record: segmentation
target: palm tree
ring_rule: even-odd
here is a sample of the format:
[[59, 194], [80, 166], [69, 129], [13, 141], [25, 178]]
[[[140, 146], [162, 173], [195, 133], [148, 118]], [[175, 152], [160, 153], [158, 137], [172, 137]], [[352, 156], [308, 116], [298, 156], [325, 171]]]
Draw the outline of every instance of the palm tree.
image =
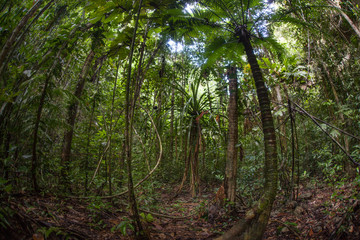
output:
[[[255, 83], [261, 114], [261, 118], [263, 127], [265, 151], [264, 170], [265, 186], [263, 195], [255, 206], [247, 212], [246, 219], [240, 222], [218, 239], [261, 239], [265, 230], [277, 192], [277, 183], [278, 179], [277, 164], [277, 159], [276, 138], [268, 91], [253, 48], [252, 43], [254, 39], [253, 31], [257, 29], [257, 33], [265, 31], [261, 21], [266, 13], [265, 8], [265, 4], [260, 1], [252, 0], [204, 0], [198, 1], [194, 8], [187, 13], [192, 17], [187, 16], [187, 20], [182, 21], [181, 18], [174, 17], [173, 23], [188, 29], [196, 30], [208, 36], [215, 46], [223, 47], [227, 44], [227, 48], [232, 47], [236, 50], [243, 48], [247, 56], [247, 60], [251, 67], [252, 73]], [[213, 55], [216, 59], [220, 56], [216, 50], [212, 50]], [[189, 34], [190, 30], [185, 33]], [[212, 62], [210, 58], [208, 62]]]

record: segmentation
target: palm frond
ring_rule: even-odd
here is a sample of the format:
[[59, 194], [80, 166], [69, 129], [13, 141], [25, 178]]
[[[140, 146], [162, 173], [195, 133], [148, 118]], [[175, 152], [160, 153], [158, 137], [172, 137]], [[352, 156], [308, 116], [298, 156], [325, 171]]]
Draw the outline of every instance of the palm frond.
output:
[[281, 59], [286, 56], [286, 51], [284, 47], [275, 39], [272, 37], [265, 37], [267, 38], [260, 39], [262, 45], [263, 45], [273, 53], [277, 54], [278, 58]]
[[227, 59], [227, 60], [231, 59], [234, 61], [241, 61], [241, 55], [243, 55], [243, 45], [238, 43], [238, 40], [234, 38], [230, 38], [227, 42], [225, 39], [221, 37], [217, 37], [206, 47], [205, 52], [206, 62], [203, 67], [206, 68], [212, 66], [218, 61], [222, 59]]

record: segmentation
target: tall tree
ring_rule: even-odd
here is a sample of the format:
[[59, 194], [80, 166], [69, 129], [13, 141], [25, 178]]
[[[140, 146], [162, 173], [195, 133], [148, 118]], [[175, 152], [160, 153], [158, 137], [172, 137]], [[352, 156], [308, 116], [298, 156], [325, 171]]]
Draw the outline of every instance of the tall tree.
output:
[[132, 64], [135, 45], [137, 31], [142, 5], [143, 0], [140, 0], [136, 17], [135, 24], [131, 41], [130, 50], [128, 60], [128, 66], [126, 83], [125, 94], [126, 99], [125, 102], [125, 133], [124, 131], [125, 139], [125, 158], [127, 162], [128, 180], [128, 195], [131, 214], [135, 225], [135, 239], [148, 239], [146, 234], [141, 223], [137, 205], [136, 198], [134, 192], [133, 180], [132, 175], [132, 132], [133, 116], [134, 106], [130, 103], [132, 103], [133, 93], [133, 86], [131, 86], [132, 78]]
[[90, 68], [93, 59], [96, 53], [91, 49], [84, 63], [81, 71], [79, 75], [78, 83], [77, 83], [74, 95], [76, 97], [70, 103], [68, 107], [67, 114], [67, 122], [69, 129], [65, 133], [63, 139], [63, 143], [61, 155], [61, 163], [62, 167], [61, 172], [61, 180], [64, 184], [64, 189], [68, 190], [70, 186], [69, 185], [69, 169], [71, 149], [72, 141], [74, 132], [74, 128], [78, 109], [79, 102], [78, 101], [82, 95], [86, 80], [87, 74]]
[[238, 94], [237, 71], [236, 67], [231, 66], [228, 70], [229, 90], [230, 94], [228, 108], [228, 117], [229, 121], [228, 134], [228, 142], [226, 158], [226, 165], [224, 185], [226, 196], [229, 201], [235, 202], [236, 198], [237, 163], [237, 159], [238, 129], [238, 108], [237, 104], [238, 100]]
[[[263, 16], [262, 10], [265, 5], [258, 1], [237, 1], [221, 0], [217, 1], [209, 0], [199, 1], [200, 7], [189, 13], [192, 17], [189, 23], [196, 28], [203, 31], [205, 33], [209, 32], [209, 29], [218, 30], [217, 34], [221, 34], [225, 37], [229, 37], [227, 42], [224, 38], [215, 38], [217, 45], [222, 45], [227, 44], [233, 47], [239, 48], [243, 47], [255, 81], [256, 90], [260, 108], [262, 124], [264, 136], [265, 158], [264, 163], [264, 174], [265, 182], [263, 195], [255, 206], [247, 212], [247, 216], [245, 220], [240, 222], [218, 239], [232, 239], [236, 238], [251, 239], [261, 239], [264, 233], [277, 192], [277, 182], [278, 178], [277, 167], [277, 157], [276, 138], [268, 91], [253, 48], [252, 43], [251, 30], [261, 27], [261, 17], [253, 22], [251, 14]], [[213, 55], [218, 56], [215, 51]]]

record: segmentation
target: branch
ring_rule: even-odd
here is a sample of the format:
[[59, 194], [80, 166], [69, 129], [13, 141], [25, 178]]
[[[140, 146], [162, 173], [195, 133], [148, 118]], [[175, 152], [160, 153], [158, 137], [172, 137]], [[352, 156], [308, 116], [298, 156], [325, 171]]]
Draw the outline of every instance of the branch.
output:
[[294, 102], [292, 102], [289, 98], [289, 102], [290, 101], [295, 105], [309, 117], [324, 133], [340, 148], [354, 165], [359, 166], [360, 166], [360, 164], [353, 159], [351, 155], [347, 152], [341, 144], [331, 136], [328, 132], [324, 130], [321, 126], [315, 119], [315, 118], [305, 111], [304, 109]]

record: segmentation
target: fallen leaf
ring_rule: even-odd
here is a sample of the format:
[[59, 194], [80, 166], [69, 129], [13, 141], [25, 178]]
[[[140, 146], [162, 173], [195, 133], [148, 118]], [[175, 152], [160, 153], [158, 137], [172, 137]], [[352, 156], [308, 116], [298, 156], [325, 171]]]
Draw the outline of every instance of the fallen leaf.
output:
[[314, 234], [314, 233], [312, 229], [313, 228], [310, 228], [309, 235], [311, 238]]
[[157, 230], [161, 230], [159, 231], [163, 230], [163, 226], [162, 228], [159, 224], [153, 224]]
[[44, 240], [44, 236], [40, 233], [35, 233], [34, 235], [33, 233], [32, 239], [35, 240]]

